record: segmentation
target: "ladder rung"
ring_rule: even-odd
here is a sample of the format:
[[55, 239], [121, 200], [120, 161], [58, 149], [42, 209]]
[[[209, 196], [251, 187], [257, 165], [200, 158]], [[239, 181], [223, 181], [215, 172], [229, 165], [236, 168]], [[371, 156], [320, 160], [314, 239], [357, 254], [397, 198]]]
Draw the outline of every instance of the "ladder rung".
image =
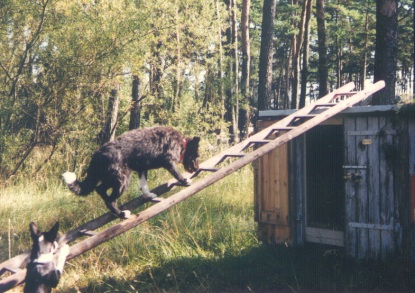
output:
[[88, 236], [93, 236], [97, 234], [97, 232], [85, 229], [83, 230], [82, 230], [79, 232], [83, 235]]
[[337, 105], [336, 103], [323, 103], [319, 104], [315, 104], [314, 106], [314, 109], [320, 107], [331, 107]]
[[14, 274], [17, 273], [23, 269], [17, 268], [15, 268], [5, 267], [1, 270], [4, 271], [3, 273], [6, 271], [10, 272]]
[[249, 144], [265, 144], [270, 142], [272, 140], [267, 140], [263, 139], [265, 140], [260, 140], [250, 141]]
[[317, 115], [313, 114], [310, 114], [306, 115], [302, 115], [294, 116], [294, 120], [296, 118], [313, 118]]
[[255, 146], [259, 144], [261, 145], [261, 146], [270, 142], [272, 140], [267, 140], [266, 139], [262, 140], [248, 141], [247, 143], [242, 149], [241, 151], [243, 151], [249, 148], [253, 145]]
[[201, 168], [198, 170], [202, 171], [215, 172], [219, 170], [218, 168], [211, 168], [207, 167], [205, 168]]
[[264, 138], [267, 139], [273, 135], [278, 134], [280, 132], [287, 132], [292, 130], [296, 127], [289, 126], [285, 126], [287, 127], [283, 127], [273, 128], [269, 134]]
[[352, 91], [351, 92], [337, 93], [333, 96], [335, 97], [342, 96], [349, 96], [354, 95], [358, 92]]
[[243, 153], [231, 153], [227, 154], [224, 154], [224, 157], [243, 157], [247, 154]]
[[279, 131], [288, 131], [293, 129], [296, 127], [285, 126], [287, 127], [283, 127], [273, 128], [272, 131], [273, 133]]

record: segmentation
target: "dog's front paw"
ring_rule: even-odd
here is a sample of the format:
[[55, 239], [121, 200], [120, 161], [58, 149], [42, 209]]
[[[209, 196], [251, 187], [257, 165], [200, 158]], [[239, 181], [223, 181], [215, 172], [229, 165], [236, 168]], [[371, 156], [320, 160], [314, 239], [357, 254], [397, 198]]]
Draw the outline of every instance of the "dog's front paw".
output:
[[132, 215], [131, 211], [127, 210], [123, 210], [120, 214], [119, 217], [122, 219], [128, 219], [132, 217]]
[[190, 186], [192, 182], [193, 181], [189, 178], [186, 179], [182, 180], [179, 181], [179, 182], [181, 185], [186, 186]]
[[153, 193], [146, 193], [148, 194], [145, 193], [144, 192], [143, 197], [148, 199], [152, 199], [157, 197], [157, 195]]

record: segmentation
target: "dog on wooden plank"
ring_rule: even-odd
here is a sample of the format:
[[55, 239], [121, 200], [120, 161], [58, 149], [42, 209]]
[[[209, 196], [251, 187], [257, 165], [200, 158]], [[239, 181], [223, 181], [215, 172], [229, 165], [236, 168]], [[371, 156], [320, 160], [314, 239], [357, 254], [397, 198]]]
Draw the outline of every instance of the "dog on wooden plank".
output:
[[[25, 281], [24, 293], [47, 293], [52, 292], [52, 288], [54, 288], [58, 285], [69, 250], [69, 246], [65, 245], [59, 248], [56, 240], [59, 227], [59, 221], [47, 232], [41, 232], [38, 227], [34, 222], [31, 222], [29, 227], [33, 243], [28, 264], [27, 265], [27, 271]], [[59, 253], [57, 257], [54, 256], [55, 253]]]
[[[148, 187], [147, 176], [148, 170], [160, 168], [165, 168], [177, 179], [179, 183], [186, 186], [190, 184], [190, 180], [186, 180], [180, 173], [177, 168], [176, 163], [182, 162], [185, 170], [191, 173], [198, 171], [198, 150], [200, 137], [186, 138], [179, 131], [167, 126], [156, 126], [156, 127], [137, 129], [127, 132], [116, 138], [116, 139], [105, 144], [93, 154], [90, 164], [87, 170], [87, 176], [82, 182], [77, 180], [76, 175], [71, 172], [64, 173], [63, 177], [69, 189], [74, 193], [81, 196], [85, 196], [95, 190], [101, 196], [109, 210], [115, 214], [120, 218], [125, 219], [130, 217], [131, 213], [127, 210], [121, 211], [117, 205], [116, 201], [128, 187], [132, 171], [138, 172], [140, 187], [145, 198], [153, 198], [158, 196], [149, 191]], [[111, 194], [106, 193], [111, 189]]]

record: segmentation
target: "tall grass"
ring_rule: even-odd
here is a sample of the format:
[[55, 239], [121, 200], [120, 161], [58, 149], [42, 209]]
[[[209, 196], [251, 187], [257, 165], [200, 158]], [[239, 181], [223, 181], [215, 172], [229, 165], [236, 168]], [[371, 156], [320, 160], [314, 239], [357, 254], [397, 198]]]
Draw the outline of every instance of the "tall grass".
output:
[[[403, 291], [410, 292], [415, 286], [415, 271], [408, 259], [396, 259], [390, 262], [375, 262], [368, 260], [349, 260], [341, 249], [308, 244], [301, 248], [288, 248], [284, 246], [269, 246], [258, 242], [253, 217], [253, 176], [251, 167], [247, 166], [145, 223], [67, 262], [57, 292], [281, 292], [308, 292], [311, 288], [334, 292], [351, 290], [390, 292]], [[52, 178], [24, 178], [0, 190], [0, 261], [7, 260], [9, 252], [14, 256], [31, 248], [28, 225], [31, 220], [36, 221], [43, 230], [49, 229], [58, 219], [61, 224], [61, 231], [66, 232], [106, 212], [106, 207], [97, 194], [92, 194], [87, 197], [77, 197], [71, 194], [57, 176]], [[150, 172], [150, 182], [153, 187], [170, 178], [165, 170]], [[129, 189], [119, 201], [125, 202], [139, 194], [139, 188], [134, 177]], [[21, 287], [10, 292], [21, 292]]]
[[[63, 292], [74, 292], [78, 290], [89, 292], [142, 290], [143, 286], [150, 290], [156, 289], [160, 286], [154, 278], [151, 284], [141, 284], [139, 280], [141, 274], [145, 273], [150, 276], [169, 262], [186, 259], [209, 260], [220, 259], [227, 255], [238, 255], [245, 249], [257, 244], [253, 219], [253, 196], [252, 171], [249, 166], [243, 169], [147, 222], [67, 263], [64, 276], [58, 288]], [[0, 191], [1, 204], [0, 211], [0, 260], [6, 260], [10, 251], [15, 255], [29, 249], [31, 244], [28, 229], [28, 223], [33, 220], [43, 229], [49, 229], [55, 221], [60, 221], [63, 233], [107, 211], [104, 204], [96, 193], [86, 197], [75, 197], [65, 188], [59, 178], [54, 178], [48, 181], [40, 183], [36, 180], [23, 180]], [[169, 175], [164, 170], [151, 172], [150, 181], [154, 186], [168, 179]], [[139, 194], [134, 178], [128, 192], [119, 201], [124, 202]], [[13, 233], [13, 240], [9, 241], [9, 226]], [[174, 278], [174, 272], [170, 272], [168, 278]], [[114, 280], [113, 284], [107, 281], [108, 277]]]

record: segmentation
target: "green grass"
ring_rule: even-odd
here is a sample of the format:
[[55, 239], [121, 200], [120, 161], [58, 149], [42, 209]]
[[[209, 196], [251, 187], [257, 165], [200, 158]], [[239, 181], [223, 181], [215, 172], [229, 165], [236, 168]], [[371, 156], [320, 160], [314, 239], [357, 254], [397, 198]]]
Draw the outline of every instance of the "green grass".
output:
[[[297, 292], [307, 292], [312, 289], [330, 291], [380, 291], [387, 292], [415, 288], [414, 269], [407, 259], [400, 259], [389, 262], [353, 261], [344, 256], [341, 249], [308, 244], [301, 248], [288, 248], [284, 246], [270, 246], [258, 242], [256, 227], [253, 217], [253, 176], [251, 167], [245, 167], [147, 222], [67, 262], [63, 276], [56, 292], [268, 292], [272, 291]], [[28, 224], [33, 219], [44, 229], [49, 229], [55, 221], [60, 220], [62, 233], [72, 229], [106, 212], [106, 208], [96, 193], [82, 199], [69, 193], [58, 177], [40, 181], [33, 178], [27, 178], [0, 191], [0, 261], [7, 259], [9, 250], [15, 255], [30, 248]], [[169, 178], [165, 171], [157, 171], [150, 174], [151, 185], [155, 186]], [[120, 201], [125, 202], [136, 196], [139, 187], [133, 179], [130, 188]], [[9, 224], [13, 235], [11, 248], [8, 244]], [[13, 292], [21, 292], [19, 287]]]

